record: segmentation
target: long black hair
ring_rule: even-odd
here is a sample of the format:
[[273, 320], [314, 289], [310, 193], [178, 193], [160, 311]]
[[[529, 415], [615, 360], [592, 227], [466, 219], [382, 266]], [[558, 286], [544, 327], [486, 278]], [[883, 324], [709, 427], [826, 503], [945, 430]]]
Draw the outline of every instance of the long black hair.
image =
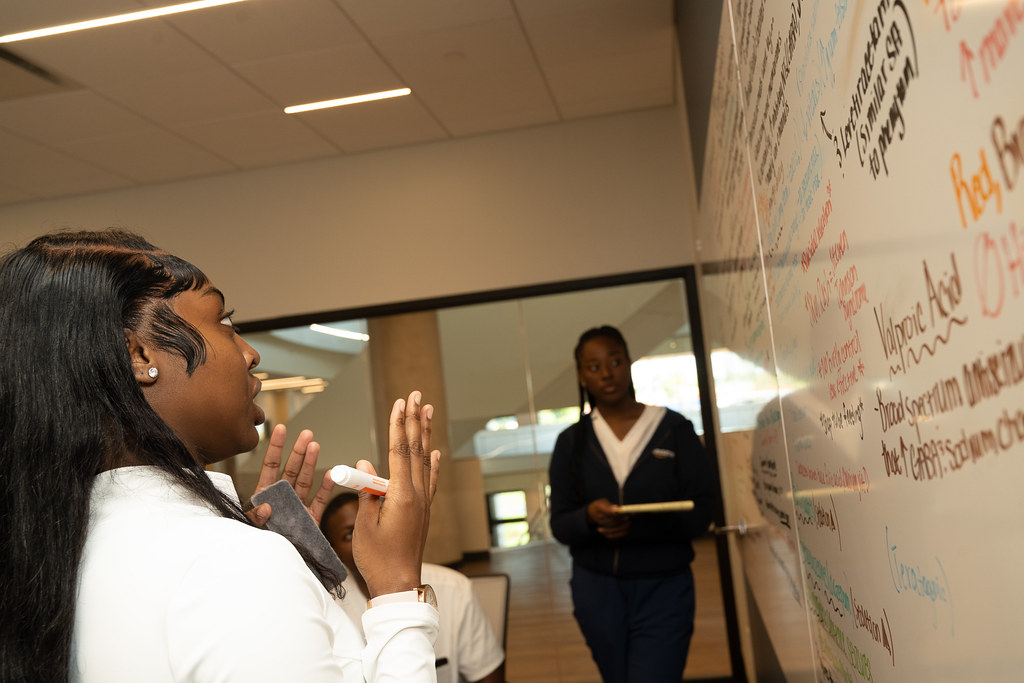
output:
[[124, 331], [132, 330], [184, 358], [189, 373], [205, 361], [206, 344], [200, 333], [172, 311], [172, 299], [182, 292], [206, 286], [208, 278], [192, 264], [160, 250], [137, 235], [118, 230], [94, 232], [64, 232], [41, 236], [0, 261], [0, 537], [0, 681], [67, 681], [69, 668], [79, 565], [87, 533], [90, 491], [95, 474], [126, 463], [156, 466], [219, 515], [249, 524], [239, 505], [216, 488], [184, 444], [148, 404], [133, 373]]
[[[585, 410], [588, 403], [592, 409], [594, 404], [590, 395], [583, 384], [578, 382], [579, 396], [579, 421], [574, 425], [575, 437], [573, 444], [572, 471], [574, 484], [578, 495], [582, 498], [583, 492], [582, 456], [586, 438], [585, 421]], [[585, 331], [580, 337], [573, 353], [578, 372], [582, 369], [581, 359], [584, 345], [595, 338], [605, 338], [621, 346], [628, 362], [632, 360], [624, 337], [618, 329], [609, 325], [603, 325]], [[636, 396], [635, 388], [631, 379], [629, 387], [630, 393], [634, 400]]]

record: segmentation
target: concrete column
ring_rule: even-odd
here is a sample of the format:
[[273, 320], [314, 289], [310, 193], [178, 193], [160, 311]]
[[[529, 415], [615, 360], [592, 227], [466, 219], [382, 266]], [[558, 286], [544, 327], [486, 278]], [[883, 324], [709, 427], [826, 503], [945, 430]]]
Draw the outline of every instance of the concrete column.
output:
[[429, 530], [423, 561], [441, 564], [450, 564], [462, 560], [461, 536], [455, 489], [455, 473], [452, 464], [447, 425], [448, 421], [438, 325], [436, 312], [429, 311], [368, 319], [369, 350], [379, 461], [375, 465], [379, 471], [386, 471], [388, 420], [393, 402], [398, 398], [406, 398], [413, 389], [421, 390], [424, 403], [430, 403], [435, 409], [432, 430], [432, 448], [441, 450], [441, 473], [437, 492], [432, 504]]

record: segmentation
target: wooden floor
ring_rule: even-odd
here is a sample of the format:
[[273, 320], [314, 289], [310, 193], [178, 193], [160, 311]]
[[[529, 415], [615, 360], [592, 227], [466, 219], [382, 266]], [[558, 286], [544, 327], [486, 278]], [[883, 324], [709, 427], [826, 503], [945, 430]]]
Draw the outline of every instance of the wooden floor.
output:
[[[568, 582], [571, 574], [571, 561], [567, 549], [557, 542], [536, 542], [519, 548], [492, 550], [489, 560], [465, 561], [458, 569], [469, 575], [496, 572], [508, 573], [511, 578], [506, 676], [509, 683], [600, 683], [600, 677], [573, 616]], [[697, 595], [695, 629], [684, 679], [728, 677], [731, 671], [714, 541], [706, 537], [695, 542], [696, 558], [693, 565]]]

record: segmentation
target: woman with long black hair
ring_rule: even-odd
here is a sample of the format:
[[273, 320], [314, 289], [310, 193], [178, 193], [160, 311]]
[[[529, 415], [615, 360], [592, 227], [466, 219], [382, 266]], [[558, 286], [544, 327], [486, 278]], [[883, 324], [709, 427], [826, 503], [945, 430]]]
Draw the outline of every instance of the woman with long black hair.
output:
[[434, 681], [432, 642], [437, 624], [436, 608], [419, 602], [419, 572], [431, 498], [436, 489], [438, 453], [430, 450], [431, 406], [421, 405], [418, 391], [394, 404], [389, 435], [391, 487], [385, 499], [362, 493], [355, 538], [357, 560], [374, 596], [389, 602], [366, 612], [367, 644], [324, 587], [332, 581], [308, 570], [303, 551], [276, 533], [257, 528], [242, 509], [227, 476], [206, 471], [205, 466], [256, 447], [263, 413], [254, 401], [261, 384], [252, 374], [260, 355], [236, 333], [222, 295], [199, 269], [128, 232], [103, 231], [48, 234], [7, 255], [0, 264], [0, 545], [0, 678], [3, 682], [232, 681]]

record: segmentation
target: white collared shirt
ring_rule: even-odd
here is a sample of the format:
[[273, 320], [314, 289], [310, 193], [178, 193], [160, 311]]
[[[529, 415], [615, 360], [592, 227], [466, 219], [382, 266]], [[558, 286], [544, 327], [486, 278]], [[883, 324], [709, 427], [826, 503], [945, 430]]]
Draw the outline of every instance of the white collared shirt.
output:
[[594, 408], [591, 412], [593, 426], [596, 437], [604, 452], [621, 489], [630, 472], [644, 450], [664, 416], [666, 411], [665, 407], [644, 405], [644, 410], [621, 441], [601, 415], [598, 409]]
[[[504, 653], [476, 596], [469, 578], [454, 569], [430, 563], [422, 563], [421, 582], [431, 585], [437, 598], [440, 623], [434, 650], [438, 662], [437, 671], [439, 683], [456, 683], [481, 679], [499, 666], [504, 660]], [[356, 624], [365, 616], [366, 597], [349, 571], [344, 582], [345, 596], [339, 603]]]

